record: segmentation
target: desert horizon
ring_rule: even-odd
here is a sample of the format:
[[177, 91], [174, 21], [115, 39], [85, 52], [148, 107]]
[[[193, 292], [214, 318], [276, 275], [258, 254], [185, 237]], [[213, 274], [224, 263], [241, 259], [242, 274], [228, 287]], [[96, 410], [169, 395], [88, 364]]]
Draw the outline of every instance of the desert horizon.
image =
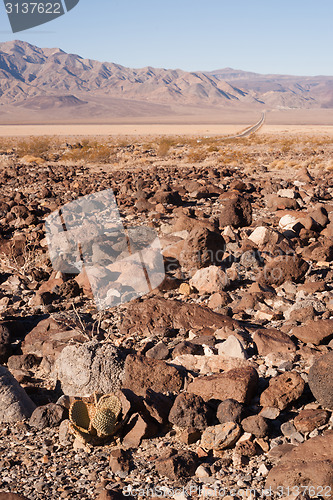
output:
[[[68, 0], [15, 3], [6, 0], [0, 52], [0, 500], [157, 500], [204, 500], [210, 498], [225, 500], [329, 500], [333, 490], [333, 80], [331, 59], [333, 2], [325, 0], [325, 6], [299, 0], [223, 2], [219, 0], [87, 2]], [[9, 25], [23, 40], [10, 40]]]

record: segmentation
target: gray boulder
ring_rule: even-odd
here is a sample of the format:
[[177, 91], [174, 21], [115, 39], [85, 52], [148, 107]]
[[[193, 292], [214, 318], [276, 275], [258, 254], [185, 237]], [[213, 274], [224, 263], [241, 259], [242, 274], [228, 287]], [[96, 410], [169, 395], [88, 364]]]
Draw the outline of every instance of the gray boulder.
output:
[[112, 345], [108, 344], [101, 345], [96, 341], [91, 341], [86, 343], [73, 345], [65, 347], [58, 358], [55, 365], [56, 378], [60, 381], [63, 392], [69, 396], [74, 396], [85, 397], [90, 395], [94, 392], [106, 394], [118, 390], [121, 386], [123, 375], [123, 370], [124, 360], [119, 349]]
[[12, 423], [25, 420], [25, 419], [30, 417], [36, 406], [10, 372], [4, 367], [0, 365], [0, 423]]

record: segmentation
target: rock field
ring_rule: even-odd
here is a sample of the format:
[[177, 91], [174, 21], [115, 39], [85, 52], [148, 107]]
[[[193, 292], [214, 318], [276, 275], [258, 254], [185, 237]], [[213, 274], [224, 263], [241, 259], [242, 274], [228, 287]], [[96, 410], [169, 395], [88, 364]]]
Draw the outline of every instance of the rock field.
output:
[[[209, 159], [183, 162], [183, 145], [172, 146], [165, 159], [138, 142], [118, 147], [127, 164], [89, 166], [81, 162], [19, 160], [14, 150], [1, 151], [0, 177], [0, 500], [162, 498], [181, 500], [210, 497], [226, 499], [283, 498], [303, 500], [333, 496], [333, 170], [314, 168], [311, 163], [311, 143], [308, 150], [309, 163], [301, 168], [268, 168], [259, 153], [252, 168]], [[70, 201], [107, 189], [112, 189], [125, 227], [152, 227], [160, 238], [166, 274], [161, 284], [144, 296], [129, 301], [105, 310], [96, 309], [91, 284], [84, 269], [73, 275], [52, 269], [45, 233], [45, 217]], [[73, 430], [73, 402], [82, 401], [82, 408], [92, 408], [94, 395], [116, 394], [122, 408], [115, 432], [98, 441], [82, 423], [84, 441]], [[93, 243], [93, 259], [101, 275], [105, 272], [105, 248], [97, 236]], [[121, 281], [136, 269], [120, 268], [113, 287], [121, 291]]]

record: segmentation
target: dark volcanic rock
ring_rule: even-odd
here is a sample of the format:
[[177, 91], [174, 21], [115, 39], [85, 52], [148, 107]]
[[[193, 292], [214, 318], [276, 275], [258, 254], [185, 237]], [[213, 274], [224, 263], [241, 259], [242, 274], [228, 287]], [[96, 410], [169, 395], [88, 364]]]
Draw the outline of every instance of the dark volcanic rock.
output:
[[233, 399], [226, 399], [220, 403], [217, 409], [217, 417], [220, 423], [233, 422], [239, 423], [240, 421], [243, 410], [243, 405], [237, 401]]
[[176, 452], [174, 449], [169, 450], [155, 462], [156, 469], [159, 474], [173, 480], [178, 480], [182, 482], [187, 478], [193, 476], [198, 465], [198, 458], [196, 454], [190, 451], [182, 451]]
[[187, 270], [192, 272], [198, 269], [212, 265], [220, 265], [223, 259], [223, 255], [225, 250], [225, 242], [221, 234], [212, 231], [204, 227], [199, 227], [192, 230], [185, 241], [179, 257], [179, 261], [182, 267]]
[[49, 427], [53, 427], [58, 426], [63, 419], [65, 411], [63, 407], [56, 404], [52, 403], [36, 408], [30, 417], [29, 424], [31, 427], [35, 427], [40, 430]]
[[308, 382], [312, 393], [319, 403], [325, 408], [333, 410], [333, 351], [322, 356], [316, 360], [310, 369], [308, 378]]
[[220, 227], [232, 226], [236, 228], [247, 226], [250, 226], [252, 222], [252, 210], [251, 203], [245, 198], [241, 196], [238, 196], [230, 199], [223, 200], [224, 207], [223, 208], [219, 220]]
[[266, 264], [258, 280], [261, 285], [271, 285], [278, 286], [282, 285], [285, 281], [300, 282], [310, 266], [296, 255], [282, 255], [274, 258]]
[[169, 421], [176, 426], [182, 428], [192, 428], [202, 430], [211, 424], [212, 416], [212, 410], [209, 408], [201, 397], [190, 393], [182, 393], [176, 397], [175, 401], [169, 415]]
[[10, 357], [12, 352], [11, 341], [11, 335], [10, 331], [6, 325], [2, 323], [0, 325], [0, 364], [7, 362], [8, 358]]

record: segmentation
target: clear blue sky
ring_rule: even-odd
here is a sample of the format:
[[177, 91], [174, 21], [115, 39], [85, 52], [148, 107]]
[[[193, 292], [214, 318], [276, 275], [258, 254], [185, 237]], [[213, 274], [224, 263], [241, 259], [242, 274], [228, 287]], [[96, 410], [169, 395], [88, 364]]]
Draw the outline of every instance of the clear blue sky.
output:
[[67, 52], [76, 53], [88, 58], [112, 62], [131, 67], [151, 66], [189, 70], [210, 70], [228, 67], [264, 73], [279, 73], [303, 75], [333, 74], [333, 0], [134, 0], [80, 0], [79, 4], [69, 13], [51, 22], [28, 31], [12, 34], [2, 1], [0, 7], [0, 41], [19, 39], [41, 47], [59, 47]]

